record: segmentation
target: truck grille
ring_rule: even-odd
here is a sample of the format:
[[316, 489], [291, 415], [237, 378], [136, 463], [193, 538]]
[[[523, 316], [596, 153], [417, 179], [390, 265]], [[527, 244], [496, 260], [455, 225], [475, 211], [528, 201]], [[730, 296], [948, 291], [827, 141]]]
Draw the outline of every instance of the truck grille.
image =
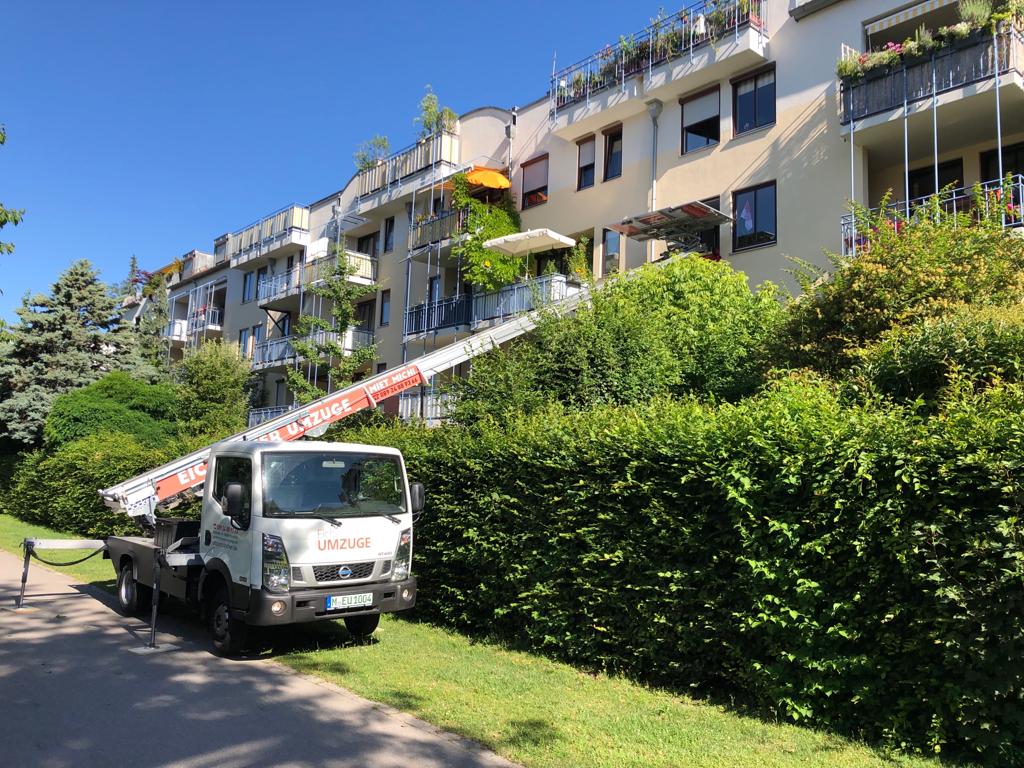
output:
[[[319, 582], [351, 581], [369, 578], [373, 573], [375, 561], [346, 564], [345, 563], [313, 566], [314, 578]], [[351, 571], [351, 575], [345, 577], [339, 576], [339, 569], [347, 566]]]

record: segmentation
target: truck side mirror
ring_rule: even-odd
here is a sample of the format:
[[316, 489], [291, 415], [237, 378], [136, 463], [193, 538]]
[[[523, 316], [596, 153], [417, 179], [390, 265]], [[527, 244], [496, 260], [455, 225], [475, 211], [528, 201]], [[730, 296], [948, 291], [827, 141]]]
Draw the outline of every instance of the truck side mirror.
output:
[[418, 481], [410, 484], [409, 488], [410, 492], [410, 500], [411, 512], [415, 515], [419, 515], [423, 511], [425, 502], [424, 499], [424, 485]]
[[244, 488], [242, 484], [237, 482], [228, 482], [225, 487], [224, 494], [223, 513], [228, 517], [232, 519], [237, 519], [243, 517], [243, 500]]

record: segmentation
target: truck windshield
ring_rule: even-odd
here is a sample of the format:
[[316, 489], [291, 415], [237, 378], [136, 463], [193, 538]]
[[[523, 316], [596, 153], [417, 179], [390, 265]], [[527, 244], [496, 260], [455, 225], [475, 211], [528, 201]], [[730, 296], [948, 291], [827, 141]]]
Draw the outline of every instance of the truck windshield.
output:
[[269, 517], [355, 517], [377, 515], [396, 515], [405, 511], [402, 474], [398, 459], [392, 456], [368, 454], [313, 452], [265, 453], [262, 458], [263, 488], [263, 513]]

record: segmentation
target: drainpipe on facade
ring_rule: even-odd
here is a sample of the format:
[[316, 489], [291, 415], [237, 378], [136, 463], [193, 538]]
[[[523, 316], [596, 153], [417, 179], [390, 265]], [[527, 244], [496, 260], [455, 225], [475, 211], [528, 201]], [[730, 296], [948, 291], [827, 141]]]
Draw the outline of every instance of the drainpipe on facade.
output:
[[[653, 132], [652, 139], [651, 164], [651, 211], [657, 210], [657, 161], [659, 124], [658, 120], [663, 109], [663, 101], [655, 99], [645, 103], [652, 121]], [[648, 248], [647, 261], [652, 263], [654, 251], [654, 241], [651, 240]]]

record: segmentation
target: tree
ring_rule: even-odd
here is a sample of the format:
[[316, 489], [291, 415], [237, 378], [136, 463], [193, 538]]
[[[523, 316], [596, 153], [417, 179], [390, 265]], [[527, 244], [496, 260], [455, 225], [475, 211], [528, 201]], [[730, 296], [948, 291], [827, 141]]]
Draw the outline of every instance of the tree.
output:
[[420, 101], [420, 114], [414, 121], [420, 125], [420, 138], [424, 139], [436, 133], [453, 130], [458, 117], [456, 113], [448, 107], [441, 107], [437, 96], [433, 91], [429, 83], [426, 87], [426, 93]]
[[[8, 224], [15, 225], [20, 223], [24, 215], [24, 210], [8, 209], [0, 202], [0, 230]], [[0, 241], [0, 254], [8, 254], [14, 251], [14, 244]], [[6, 143], [6, 133], [3, 125], [0, 125], [0, 146]]]
[[354, 163], [359, 171], [367, 170], [374, 167], [382, 160], [388, 156], [390, 149], [390, 142], [386, 136], [377, 134], [371, 139], [363, 142], [359, 145], [353, 156]]
[[131, 342], [120, 327], [119, 303], [88, 261], [82, 260], [74, 263], [61, 275], [53, 286], [51, 295], [26, 296], [17, 311], [20, 323], [10, 328], [10, 348], [0, 361], [0, 436], [7, 436], [25, 445], [38, 443], [42, 428], [54, 400], [58, 395], [90, 383], [110, 371], [125, 368]]
[[141, 294], [146, 306], [136, 330], [136, 343], [140, 360], [152, 366], [158, 371], [165, 375], [168, 368], [168, 338], [164, 332], [169, 321], [169, 313], [165, 274], [155, 273], [143, 285]]
[[348, 279], [357, 269], [347, 260], [344, 240], [335, 247], [336, 263], [323, 282], [310, 288], [311, 292], [327, 300], [331, 309], [331, 319], [307, 314], [301, 315], [296, 323], [293, 347], [300, 360], [300, 366], [287, 371], [288, 386], [300, 402], [309, 402], [327, 394], [308, 373], [311, 366], [325, 360], [332, 388], [341, 388], [352, 381], [357, 371], [364, 365], [373, 361], [376, 355], [376, 347], [372, 344], [356, 349], [346, 350], [342, 341], [349, 327], [354, 324], [356, 302], [377, 290], [377, 286], [357, 284]]
[[520, 231], [520, 217], [507, 191], [498, 204], [487, 204], [472, 197], [469, 192], [469, 183], [465, 174], [458, 174], [452, 178], [453, 187], [452, 202], [455, 210], [467, 210], [465, 234], [453, 247], [453, 254], [462, 262], [464, 278], [487, 291], [493, 291], [513, 282], [523, 273], [526, 262], [524, 257], [499, 253], [485, 248], [483, 243], [491, 239], [515, 233]]
[[180, 383], [179, 400], [179, 420], [185, 438], [198, 438], [221, 439], [242, 430], [246, 425], [247, 412], [256, 380], [248, 360], [242, 357], [236, 346], [217, 340], [206, 342], [190, 353], [176, 367], [175, 374]]

